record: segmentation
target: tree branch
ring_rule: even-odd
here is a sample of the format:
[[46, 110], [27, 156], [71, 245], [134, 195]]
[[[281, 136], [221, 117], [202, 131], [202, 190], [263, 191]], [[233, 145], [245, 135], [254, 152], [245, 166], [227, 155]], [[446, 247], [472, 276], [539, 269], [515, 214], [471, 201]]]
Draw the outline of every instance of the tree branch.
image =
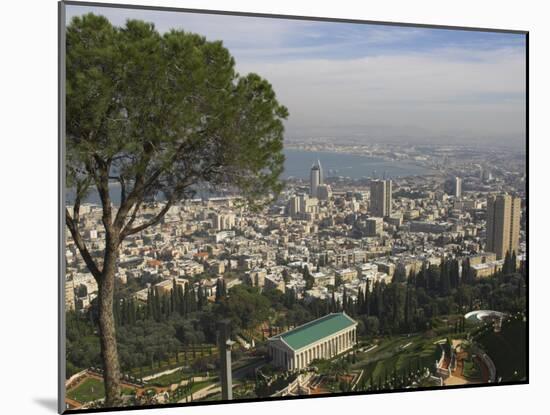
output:
[[108, 183], [109, 181], [109, 163], [102, 159], [97, 154], [94, 155], [94, 159], [98, 166], [99, 175], [95, 176], [96, 185], [103, 207], [103, 213], [102, 220], [107, 234], [112, 234], [112, 209]]
[[100, 282], [102, 274], [97, 265], [90, 254], [88, 249], [78, 230], [78, 225], [75, 221], [71, 216], [67, 208], [65, 214], [66, 224], [70, 231], [73, 239], [83, 258], [89, 270], [97, 281]]
[[142, 201], [140, 201], [135, 204], [134, 209], [131, 215], [131, 217], [127, 224], [125, 225], [124, 229], [131, 227], [131, 226], [135, 220], [138, 212], [142, 204]]
[[174, 198], [171, 198], [156, 216], [143, 224], [136, 227], [132, 228], [127, 225], [121, 233], [121, 240], [130, 235], [135, 234], [151, 226], [158, 224], [163, 217], [167, 212], [174, 202]]
[[121, 205], [125, 203], [126, 199], [126, 185], [124, 177], [121, 175], [117, 176], [109, 176], [109, 179], [116, 180], [120, 183], [121, 188], [120, 197], [120, 203]]

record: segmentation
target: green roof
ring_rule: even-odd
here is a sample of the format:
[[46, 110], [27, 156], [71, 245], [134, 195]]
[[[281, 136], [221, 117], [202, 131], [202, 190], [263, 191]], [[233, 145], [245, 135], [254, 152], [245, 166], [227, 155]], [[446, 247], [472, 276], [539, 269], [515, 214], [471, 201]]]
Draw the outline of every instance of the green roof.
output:
[[332, 313], [276, 336], [273, 338], [280, 338], [286, 342], [292, 349], [297, 350], [347, 328], [353, 326], [357, 323], [344, 313]]

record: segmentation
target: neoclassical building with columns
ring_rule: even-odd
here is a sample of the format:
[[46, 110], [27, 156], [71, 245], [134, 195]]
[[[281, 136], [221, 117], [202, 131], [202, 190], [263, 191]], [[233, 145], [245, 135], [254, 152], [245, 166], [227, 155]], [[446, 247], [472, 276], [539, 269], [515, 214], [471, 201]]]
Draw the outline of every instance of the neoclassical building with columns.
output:
[[273, 365], [288, 370], [299, 370], [305, 368], [315, 359], [329, 359], [352, 348], [356, 342], [356, 332], [357, 322], [343, 312], [329, 314], [288, 331], [272, 337], [268, 339], [268, 349]]

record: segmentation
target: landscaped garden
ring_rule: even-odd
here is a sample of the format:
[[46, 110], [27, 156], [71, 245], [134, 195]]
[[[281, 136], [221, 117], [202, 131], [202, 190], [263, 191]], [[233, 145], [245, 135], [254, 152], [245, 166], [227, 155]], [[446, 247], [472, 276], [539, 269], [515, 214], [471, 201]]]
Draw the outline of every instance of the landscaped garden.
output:
[[[105, 397], [105, 393], [103, 381], [93, 377], [88, 377], [72, 389], [67, 392], [67, 397], [80, 403], [84, 403], [101, 399]], [[123, 394], [130, 395], [134, 393], [133, 389], [127, 387], [123, 387], [122, 392]]]

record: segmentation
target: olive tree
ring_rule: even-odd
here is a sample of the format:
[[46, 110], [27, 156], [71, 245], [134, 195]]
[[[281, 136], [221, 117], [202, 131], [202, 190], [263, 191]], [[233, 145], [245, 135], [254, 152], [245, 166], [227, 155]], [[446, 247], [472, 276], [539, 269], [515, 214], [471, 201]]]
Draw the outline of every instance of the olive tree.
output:
[[[68, 187], [75, 190], [74, 206], [66, 211], [66, 225], [88, 269], [98, 282], [99, 328], [107, 406], [120, 404], [120, 375], [113, 310], [114, 280], [121, 243], [127, 238], [159, 223], [173, 204], [191, 197], [196, 189], [205, 186], [227, 186], [236, 189], [250, 208], [257, 208], [271, 200], [281, 189], [279, 178], [283, 168], [283, 121], [288, 115], [287, 109], [279, 104], [270, 83], [253, 73], [242, 77], [236, 72], [234, 59], [220, 41], [207, 41], [204, 37], [180, 30], [158, 33], [153, 24], [129, 19], [123, 27], [113, 26], [106, 18], [92, 14], [73, 18], [67, 28], [66, 83], [66, 178]], [[105, 233], [105, 247], [99, 256], [91, 253], [81, 232], [80, 204], [91, 190], [97, 191], [102, 206], [102, 223]], [[163, 199], [162, 208], [145, 220], [139, 213], [150, 198], [156, 196]], [[113, 203], [114, 181], [120, 186], [120, 203]]]

